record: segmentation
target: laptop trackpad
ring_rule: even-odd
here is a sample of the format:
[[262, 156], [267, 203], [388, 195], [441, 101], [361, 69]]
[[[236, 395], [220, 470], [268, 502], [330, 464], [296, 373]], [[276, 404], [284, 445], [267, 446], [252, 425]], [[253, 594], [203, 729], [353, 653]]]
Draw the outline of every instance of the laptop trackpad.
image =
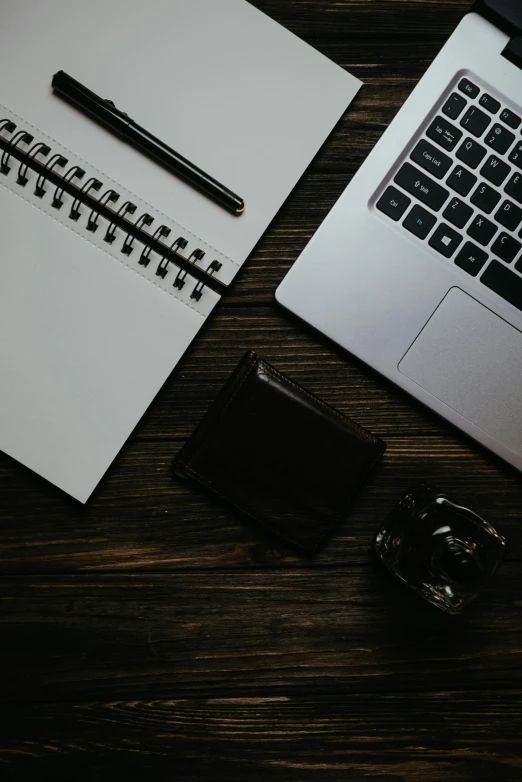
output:
[[399, 364], [399, 371], [517, 454], [522, 456], [522, 333], [510, 325], [474, 299], [457, 288], [452, 288]]

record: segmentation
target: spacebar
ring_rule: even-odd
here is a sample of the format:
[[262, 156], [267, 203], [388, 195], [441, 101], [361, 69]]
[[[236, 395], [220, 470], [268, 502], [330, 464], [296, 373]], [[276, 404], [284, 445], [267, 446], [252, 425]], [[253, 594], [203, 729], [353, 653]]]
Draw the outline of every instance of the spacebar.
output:
[[522, 277], [518, 276], [496, 260], [493, 260], [481, 278], [482, 283], [520, 310], [522, 310]]

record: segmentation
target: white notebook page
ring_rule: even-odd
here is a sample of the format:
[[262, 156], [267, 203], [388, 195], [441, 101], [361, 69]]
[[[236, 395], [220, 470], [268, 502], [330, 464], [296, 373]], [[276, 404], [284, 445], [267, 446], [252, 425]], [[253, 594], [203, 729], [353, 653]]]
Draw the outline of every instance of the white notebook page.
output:
[[0, 287], [0, 445], [4, 451], [84, 503], [205, 320], [205, 316], [133, 272], [122, 264], [0, 184], [0, 211], [3, 226], [12, 226], [12, 230], [2, 230], [2, 283]]
[[[205, 268], [214, 257], [223, 265], [215, 277], [228, 284], [360, 86], [357, 81], [242, 0], [31, 0], [3, 0], [0, 29], [0, 66], [6, 77], [0, 82], [0, 119], [14, 111], [19, 130], [29, 126], [36, 140], [48, 140], [54, 153], [67, 146], [66, 157], [119, 192], [155, 216], [154, 229], [161, 221], [189, 239], [188, 249], [205, 247]], [[138, 265], [139, 242], [132, 256], [121, 259], [122, 231], [111, 248], [102, 243], [102, 228], [94, 237], [85, 234], [86, 214], [74, 225], [68, 219], [70, 196], [56, 215], [47, 200], [34, 197], [35, 176], [29, 172], [29, 184], [22, 190], [12, 177], [0, 177], [0, 448], [84, 503], [216, 304], [219, 295], [207, 289], [199, 302], [189, 297], [196, 281], [189, 277], [182, 291], [173, 289], [174, 267], [162, 282], [154, 275], [159, 257], [145, 269]], [[248, 205], [242, 218], [231, 215], [54, 96], [50, 81], [57, 70], [64, 70], [129, 113], [137, 121], [242, 196]]]

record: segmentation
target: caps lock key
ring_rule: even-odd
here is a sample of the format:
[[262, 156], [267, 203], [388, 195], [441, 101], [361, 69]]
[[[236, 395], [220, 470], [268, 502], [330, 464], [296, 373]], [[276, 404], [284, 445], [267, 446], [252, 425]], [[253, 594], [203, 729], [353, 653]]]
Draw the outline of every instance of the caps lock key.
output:
[[411, 154], [411, 159], [421, 167], [430, 173], [438, 179], [442, 179], [450, 169], [453, 162], [451, 158], [444, 154], [430, 143], [423, 139], [417, 145]]

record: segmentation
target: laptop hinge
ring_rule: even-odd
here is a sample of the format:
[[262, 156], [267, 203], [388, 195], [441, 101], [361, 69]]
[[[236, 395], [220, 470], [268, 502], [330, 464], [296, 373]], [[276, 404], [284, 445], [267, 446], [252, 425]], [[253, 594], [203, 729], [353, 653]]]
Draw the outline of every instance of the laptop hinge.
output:
[[511, 39], [503, 51], [502, 54], [505, 58], [520, 68], [522, 68], [522, 34]]
[[477, 0], [473, 6], [472, 10], [480, 14], [504, 31], [512, 36], [522, 35], [522, 0]]

